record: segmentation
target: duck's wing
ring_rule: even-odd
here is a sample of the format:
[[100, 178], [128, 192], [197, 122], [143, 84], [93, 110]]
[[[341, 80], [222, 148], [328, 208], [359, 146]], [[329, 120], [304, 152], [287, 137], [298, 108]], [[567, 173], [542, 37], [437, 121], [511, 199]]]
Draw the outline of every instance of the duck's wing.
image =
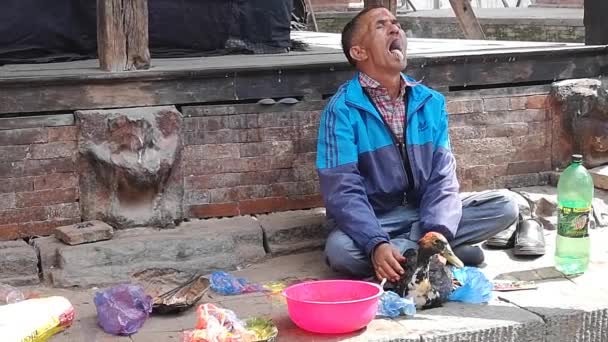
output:
[[408, 285], [414, 274], [416, 270], [417, 264], [417, 251], [413, 249], [407, 249], [403, 254], [406, 260], [400, 265], [404, 268], [404, 273], [399, 280], [395, 286], [395, 291], [398, 295], [402, 297], [406, 297], [408, 293]]
[[429, 265], [429, 279], [431, 283], [433, 288], [436, 289], [439, 294], [442, 301], [446, 301], [453, 290], [453, 278], [452, 273], [449, 268], [440, 261], [437, 255], [431, 257]]

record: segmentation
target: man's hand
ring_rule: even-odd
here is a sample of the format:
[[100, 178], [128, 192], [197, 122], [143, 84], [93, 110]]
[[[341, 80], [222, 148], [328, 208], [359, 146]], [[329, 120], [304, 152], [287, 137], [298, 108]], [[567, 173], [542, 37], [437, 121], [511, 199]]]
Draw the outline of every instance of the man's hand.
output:
[[382, 243], [375, 248], [372, 259], [377, 278], [381, 280], [385, 278], [393, 282], [399, 281], [400, 277], [404, 272], [404, 271], [400, 264], [405, 261], [405, 258], [400, 254], [398, 250], [389, 243]]

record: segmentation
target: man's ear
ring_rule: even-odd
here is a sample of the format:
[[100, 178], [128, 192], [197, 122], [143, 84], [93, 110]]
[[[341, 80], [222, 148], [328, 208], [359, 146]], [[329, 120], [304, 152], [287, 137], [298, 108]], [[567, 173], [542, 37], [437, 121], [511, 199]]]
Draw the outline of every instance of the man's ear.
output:
[[366, 60], [368, 57], [367, 53], [365, 49], [358, 45], [355, 45], [351, 47], [349, 52], [351, 57], [356, 61], [359, 62]]

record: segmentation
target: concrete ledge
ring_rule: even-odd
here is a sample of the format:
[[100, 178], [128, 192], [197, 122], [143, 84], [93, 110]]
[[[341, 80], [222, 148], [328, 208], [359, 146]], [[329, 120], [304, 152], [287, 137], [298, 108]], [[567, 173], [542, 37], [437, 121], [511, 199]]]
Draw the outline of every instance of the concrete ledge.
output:
[[323, 248], [327, 233], [327, 229], [325, 223], [325, 208], [319, 208], [317, 209], [281, 212], [257, 216], [265, 235], [265, 243], [269, 253], [275, 255], [280, 255], [291, 254]]
[[112, 284], [129, 280], [132, 273], [153, 267], [170, 267], [185, 271], [206, 273], [217, 270], [232, 270], [261, 260], [266, 254], [263, 248], [262, 231], [258, 222], [250, 216], [228, 219], [199, 220], [186, 223], [175, 229], [167, 230], [159, 230], [148, 228], [139, 228], [117, 231], [112, 240], [88, 244], [70, 246], [59, 243], [52, 238], [41, 239], [34, 244], [40, 252], [43, 274], [49, 275], [53, 286], [62, 287], [77, 286], [86, 287]]

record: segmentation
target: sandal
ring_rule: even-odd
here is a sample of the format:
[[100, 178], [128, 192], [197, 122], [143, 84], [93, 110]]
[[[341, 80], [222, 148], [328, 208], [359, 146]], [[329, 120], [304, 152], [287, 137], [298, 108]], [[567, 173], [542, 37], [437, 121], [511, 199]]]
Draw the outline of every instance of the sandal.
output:
[[515, 242], [513, 250], [513, 254], [519, 256], [541, 256], [545, 254], [545, 249], [544, 228], [542, 223], [536, 219], [526, 219], [521, 222], [515, 233]]

